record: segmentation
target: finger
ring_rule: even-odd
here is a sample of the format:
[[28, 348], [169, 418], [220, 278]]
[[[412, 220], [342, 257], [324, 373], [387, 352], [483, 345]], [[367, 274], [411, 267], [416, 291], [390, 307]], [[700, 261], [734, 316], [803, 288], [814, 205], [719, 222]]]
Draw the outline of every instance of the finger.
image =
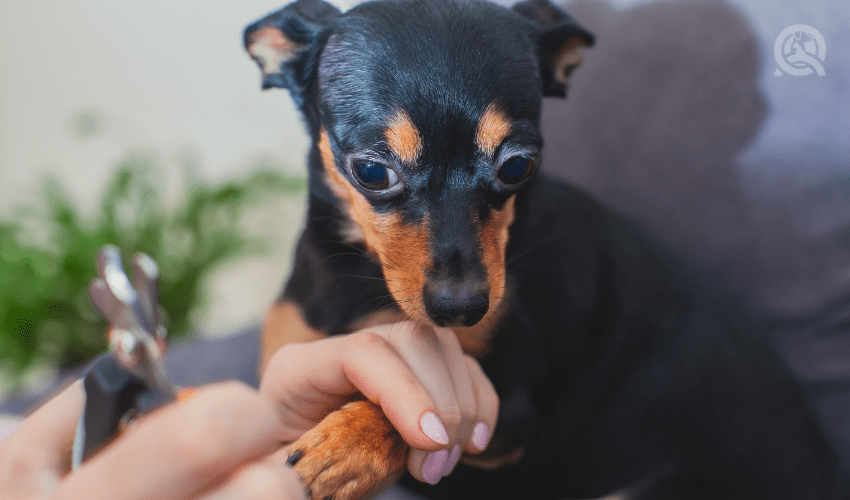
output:
[[122, 499], [180, 499], [187, 498], [220, 482], [235, 469], [246, 463], [269, 454], [277, 448], [276, 436], [280, 423], [278, 411], [272, 402], [241, 383], [231, 382], [200, 389], [194, 398], [184, 403], [171, 404], [142, 419], [134, 428], [87, 462], [63, 481], [56, 495], [57, 499], [110, 499], [120, 492]]
[[284, 463], [264, 460], [247, 465], [231, 477], [227, 479], [225, 483], [198, 497], [197, 500], [284, 500], [308, 499], [303, 484], [293, 469]]
[[383, 325], [369, 329], [386, 337], [416, 377], [426, 389], [435, 403], [440, 421], [447, 432], [448, 442], [453, 442], [462, 419], [462, 412], [451, 371], [445, 356], [443, 347], [435, 331], [430, 327], [416, 324], [408, 321], [387, 325]]
[[474, 419], [477, 413], [477, 402], [472, 380], [465, 360], [465, 356], [455, 333], [447, 328], [435, 328], [434, 332], [440, 343], [444, 357], [448, 365], [450, 376], [453, 382], [458, 404], [464, 421]]
[[[445, 346], [436, 332], [429, 327], [418, 326], [410, 321], [372, 328], [378, 333], [387, 337], [417, 377], [428, 390], [437, 406], [437, 413], [446, 430], [447, 446], [437, 451], [418, 449], [414, 446], [408, 456], [408, 469], [413, 476], [419, 480], [434, 484], [455, 465], [460, 457], [461, 447], [456, 444], [456, 440], [463, 427], [463, 417], [464, 407], [474, 413], [475, 399], [471, 384], [462, 361], [460, 347], [455, 338], [447, 337]], [[464, 406], [459, 399], [457, 386], [461, 387], [463, 392], [471, 403]], [[462, 383], [457, 384], [453, 377], [454, 372]], [[453, 332], [445, 330], [444, 334], [453, 336]], [[447, 356], [447, 352], [454, 354], [457, 357]]]
[[431, 484], [436, 484], [443, 476], [452, 452], [445, 448], [431, 452], [414, 448], [409, 451], [407, 467], [410, 474], [417, 480]]
[[450, 376], [453, 381], [460, 408], [462, 418], [452, 442], [448, 458], [444, 467], [443, 476], [450, 474], [458, 463], [464, 446], [472, 432], [473, 428], [478, 422], [478, 401], [475, 388], [466, 361], [467, 357], [464, 353], [455, 333], [447, 328], [435, 328], [435, 333], [443, 349], [444, 356], [448, 364]]
[[36, 498], [55, 489], [64, 473], [68, 471], [70, 466], [73, 437], [84, 403], [84, 393], [81, 381], [77, 381], [42, 406], [26, 419], [13, 433], [0, 443], [0, 491], [4, 492], [4, 498]]
[[486, 448], [496, 427], [499, 408], [499, 397], [492, 383], [476, 360], [470, 356], [464, 355], [464, 361], [473, 384], [477, 406], [477, 417], [469, 437], [464, 444], [464, 452], [472, 454], [478, 454]]
[[412, 475], [419, 480], [435, 484], [443, 477], [451, 473], [461, 457], [462, 453], [477, 454], [486, 449], [496, 425], [497, 421], [499, 405], [499, 398], [491, 382], [475, 359], [467, 355], [463, 355], [462, 360], [471, 381], [477, 411], [474, 424], [466, 440], [441, 453], [428, 452], [415, 449], [411, 450], [408, 460], [408, 468]]
[[408, 468], [412, 475], [422, 481], [434, 484], [442, 477], [451, 473], [461, 457], [462, 452], [479, 453], [486, 447], [497, 417], [499, 400], [494, 388], [478, 363], [472, 358], [464, 354], [454, 332], [448, 329], [436, 328], [435, 333], [442, 347], [457, 392], [463, 419], [458, 428], [457, 442], [440, 453], [412, 449], [408, 459]]
[[282, 406], [284, 427], [280, 436], [280, 442], [293, 441], [313, 426], [351, 394], [361, 392], [371, 401], [381, 406], [387, 417], [409, 445], [424, 449], [436, 449], [445, 444], [433, 439], [421, 425], [423, 416], [436, 413], [437, 407], [427, 390], [396, 351], [379, 335], [365, 331], [302, 344], [286, 344], [271, 359], [260, 386], [260, 391]]

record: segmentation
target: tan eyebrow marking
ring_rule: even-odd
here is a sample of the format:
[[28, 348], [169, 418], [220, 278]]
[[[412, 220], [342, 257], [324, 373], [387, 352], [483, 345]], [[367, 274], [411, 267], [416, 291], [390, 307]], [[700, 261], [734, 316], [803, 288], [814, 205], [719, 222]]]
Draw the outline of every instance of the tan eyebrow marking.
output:
[[418, 130], [407, 113], [402, 110], [398, 110], [390, 120], [384, 132], [385, 139], [387, 144], [398, 156], [404, 163], [414, 163], [418, 158], [422, 151], [423, 146], [421, 137]]
[[495, 103], [490, 103], [479, 120], [475, 140], [476, 143], [481, 150], [488, 155], [492, 155], [500, 144], [511, 133], [511, 124], [508, 120], [503, 111], [501, 111]]

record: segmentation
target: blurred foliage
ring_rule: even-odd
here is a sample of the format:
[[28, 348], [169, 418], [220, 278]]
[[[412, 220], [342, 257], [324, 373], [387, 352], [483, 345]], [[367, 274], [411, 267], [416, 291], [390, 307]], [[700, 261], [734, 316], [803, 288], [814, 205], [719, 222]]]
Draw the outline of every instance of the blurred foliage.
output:
[[44, 181], [43, 202], [37, 207], [22, 207], [8, 221], [0, 216], [0, 369], [14, 384], [20, 382], [27, 369], [37, 361], [67, 367], [83, 363], [106, 349], [105, 322], [89, 303], [87, 287], [96, 275], [95, 257], [100, 247], [106, 244], [116, 244], [126, 262], [134, 252], [144, 252], [153, 257], [160, 267], [160, 294], [169, 332], [173, 339], [191, 331], [190, 312], [203, 300], [202, 277], [214, 266], [234, 256], [263, 250], [265, 242], [244, 236], [239, 227], [239, 218], [245, 209], [270, 195], [302, 193], [306, 188], [305, 180], [267, 171], [215, 186], [194, 180], [188, 183], [180, 201], [173, 207], [166, 207], [162, 188], [156, 185], [151, 157], [133, 153], [120, 164], [102, 196], [96, 217], [84, 217], [55, 178], [49, 178]]

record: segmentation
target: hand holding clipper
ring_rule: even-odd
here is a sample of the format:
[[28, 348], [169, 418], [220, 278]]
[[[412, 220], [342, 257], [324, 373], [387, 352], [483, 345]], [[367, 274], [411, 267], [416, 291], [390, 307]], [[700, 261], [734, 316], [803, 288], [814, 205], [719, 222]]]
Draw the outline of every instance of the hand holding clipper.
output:
[[74, 440], [73, 465], [75, 469], [120, 433], [137, 417], [174, 400], [177, 396], [177, 390], [166, 377], [163, 360], [167, 346], [166, 331], [161, 323], [158, 298], [158, 268], [154, 260], [144, 254], [136, 254], [132, 260], [132, 283], [123, 270], [118, 249], [113, 246], [104, 246], [97, 257], [98, 277], [89, 286], [89, 296], [96, 309], [109, 323], [109, 352], [99, 357], [90, 365], [84, 378], [86, 400]]

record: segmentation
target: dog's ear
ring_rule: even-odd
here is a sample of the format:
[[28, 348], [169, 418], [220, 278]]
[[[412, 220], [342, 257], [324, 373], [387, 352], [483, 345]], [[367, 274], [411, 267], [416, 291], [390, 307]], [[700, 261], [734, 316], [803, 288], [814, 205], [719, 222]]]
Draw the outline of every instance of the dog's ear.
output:
[[532, 21], [536, 26], [535, 35], [545, 96], [566, 97], [566, 91], [571, 73], [584, 60], [580, 49], [594, 45], [594, 36], [583, 28], [565, 12], [554, 5], [548, 0], [525, 0], [513, 6], [512, 11]]
[[247, 27], [244, 32], [244, 47], [261, 68], [263, 90], [275, 87], [289, 89], [298, 100], [297, 96], [304, 87], [311, 68], [309, 62], [311, 50], [318, 41], [326, 24], [341, 13], [334, 6], [321, 0], [298, 0], [282, 9], [270, 14]]

